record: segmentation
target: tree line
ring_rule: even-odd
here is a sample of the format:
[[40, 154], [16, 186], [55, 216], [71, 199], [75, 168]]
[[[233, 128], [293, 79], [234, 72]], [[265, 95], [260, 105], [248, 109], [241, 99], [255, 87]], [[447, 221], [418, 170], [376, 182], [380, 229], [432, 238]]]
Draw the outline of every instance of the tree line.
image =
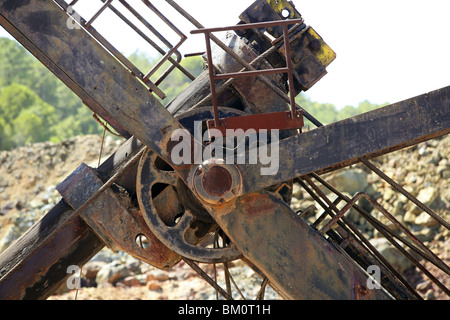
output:
[[[94, 118], [92, 113], [73, 92], [17, 42], [8, 38], [0, 38], [0, 150], [6, 150], [32, 143], [46, 141], [58, 142], [78, 135], [93, 134], [102, 134], [103, 128]], [[298, 95], [297, 102], [323, 123], [329, 123], [380, 107], [365, 101], [357, 107], [348, 106], [339, 110], [332, 104], [323, 104], [314, 102], [302, 95]], [[176, 68], [160, 86], [167, 98], [160, 102], [164, 104], [170, 101], [190, 83], [189, 79]], [[136, 51], [128, 57], [140, 70], [150, 70], [157, 58], [153, 58], [144, 52]], [[182, 60], [181, 64], [195, 76], [199, 75], [203, 68], [203, 61], [201, 57], [194, 57]], [[165, 71], [162, 67], [160, 72]]]

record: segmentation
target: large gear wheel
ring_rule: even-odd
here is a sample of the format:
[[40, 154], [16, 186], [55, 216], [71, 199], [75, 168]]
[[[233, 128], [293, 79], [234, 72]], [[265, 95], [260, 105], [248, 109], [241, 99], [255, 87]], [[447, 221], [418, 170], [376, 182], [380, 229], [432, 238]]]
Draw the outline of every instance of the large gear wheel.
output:
[[[179, 177], [173, 168], [151, 150], [147, 150], [143, 155], [138, 166], [137, 181], [137, 197], [141, 211], [146, 222], [151, 230], [159, 240], [172, 250], [183, 257], [196, 261], [206, 263], [222, 263], [238, 259], [243, 257], [238, 249], [219, 228], [211, 216], [192, 192]], [[185, 128], [193, 132], [193, 121], [203, 121], [213, 117], [211, 108], [204, 107], [187, 112], [178, 118]], [[271, 192], [285, 201], [290, 202], [292, 191], [292, 183], [285, 183], [269, 188]], [[235, 109], [222, 107], [220, 111], [220, 118], [245, 115], [245, 113]], [[214, 234], [219, 235], [222, 240], [221, 246], [212, 248], [210, 244]]]
[[[242, 257], [241, 252], [237, 248], [219, 229], [216, 223], [176, 173], [171, 166], [149, 149], [143, 155], [139, 164], [137, 178], [137, 196], [144, 219], [154, 234], [170, 249], [184, 257], [199, 262], [210, 263], [228, 262]], [[189, 130], [193, 130], [193, 122], [212, 118], [211, 108], [201, 108], [183, 114], [178, 120]], [[208, 246], [214, 233], [222, 234], [222, 245], [219, 249]], [[220, 115], [225, 117], [243, 115], [240, 111], [228, 108], [223, 108]]]

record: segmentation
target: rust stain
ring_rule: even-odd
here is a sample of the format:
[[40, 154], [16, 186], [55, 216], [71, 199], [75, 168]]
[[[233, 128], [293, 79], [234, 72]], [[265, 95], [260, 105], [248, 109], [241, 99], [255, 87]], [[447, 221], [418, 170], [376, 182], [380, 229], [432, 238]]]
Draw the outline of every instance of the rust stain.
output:
[[357, 281], [355, 281], [354, 285], [355, 299], [357, 300], [361, 300], [365, 298], [368, 293], [368, 292], [367, 288], [363, 285], [362, 285]]
[[164, 127], [160, 129], [161, 132], [164, 136], [171, 128], [170, 124], [169, 126]]
[[246, 212], [247, 212], [249, 216], [259, 216], [265, 213], [266, 212], [270, 212], [274, 210], [275, 206], [273, 202], [268, 199], [263, 195], [260, 194], [260, 193], [256, 193], [251, 195], [247, 195], [242, 201], [242, 205], [246, 207], [245, 213]]

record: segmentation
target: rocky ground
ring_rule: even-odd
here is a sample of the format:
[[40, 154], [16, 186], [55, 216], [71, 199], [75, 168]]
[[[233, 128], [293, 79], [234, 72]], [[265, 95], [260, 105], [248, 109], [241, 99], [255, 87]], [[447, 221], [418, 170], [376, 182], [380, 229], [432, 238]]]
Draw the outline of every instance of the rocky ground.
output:
[[[82, 136], [58, 144], [40, 143], [6, 152], [0, 151], [0, 253], [61, 199], [54, 187], [83, 162], [96, 168], [98, 162], [101, 139], [97, 136]], [[156, 269], [124, 253], [114, 253], [106, 247], [82, 268], [82, 287], [79, 291], [69, 290], [65, 284], [50, 299], [115, 299], [190, 299], [203, 300], [216, 298], [215, 290], [201, 278], [187, 265], [181, 262], [167, 272]], [[383, 171], [447, 221], [450, 221], [450, 160], [450, 135], [372, 160]], [[450, 266], [450, 232], [411, 203], [402, 195], [395, 191], [384, 181], [361, 165], [357, 165], [323, 176], [323, 178], [351, 198], [357, 192], [364, 191], [370, 195], [398, 220], [404, 224], [442, 259]], [[412, 284], [425, 299], [449, 299], [433, 283], [422, 276], [415, 267], [394, 248], [355, 211], [351, 210], [346, 216], [353, 221], [374, 245]], [[246, 298], [255, 298], [260, 288], [261, 279], [240, 260], [228, 266], [233, 278]], [[320, 206], [296, 183], [293, 192], [292, 209], [301, 212], [307, 211], [311, 222], [322, 213]], [[450, 277], [428, 262], [424, 266], [450, 289]], [[367, 201], [359, 201], [360, 205], [388, 226], [389, 221]], [[103, 147], [103, 156], [110, 155], [121, 142], [107, 137]], [[223, 265], [217, 265], [216, 272], [219, 284], [225, 288]], [[276, 292], [267, 287], [266, 299], [280, 299]], [[200, 265], [213, 278], [215, 273], [212, 265]], [[333, 202], [334, 198], [327, 188], [320, 187]], [[233, 288], [233, 297], [240, 298], [239, 293]]]

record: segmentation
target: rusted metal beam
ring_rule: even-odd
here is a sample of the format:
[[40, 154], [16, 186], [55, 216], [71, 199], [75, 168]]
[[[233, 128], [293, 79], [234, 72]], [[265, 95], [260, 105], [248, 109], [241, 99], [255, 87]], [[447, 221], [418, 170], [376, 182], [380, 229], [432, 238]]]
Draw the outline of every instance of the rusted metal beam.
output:
[[322, 235], [307, 225], [305, 221], [296, 215], [285, 202], [265, 191], [261, 190], [236, 199], [223, 205], [209, 207], [209, 211], [224, 231], [236, 244], [246, 258], [256, 265], [267, 277], [272, 285], [285, 294], [287, 299], [335, 299], [340, 300], [363, 299], [393, 299], [384, 289], [373, 289], [367, 288], [368, 275], [347, 256], [343, 251], [329, 243]]
[[65, 202], [61, 201], [41, 219], [0, 255], [0, 300], [37, 299], [46, 299], [54, 290], [58, 288], [69, 275], [67, 271], [68, 266], [73, 265], [82, 266], [88, 261], [105, 245], [86, 224]]
[[265, 165], [259, 164], [237, 164], [243, 175], [243, 194], [262, 189], [271, 185], [313, 172], [324, 173], [356, 163], [362, 157], [369, 159], [431, 139], [448, 134], [450, 130], [450, 86], [365, 113], [291, 137], [281, 140], [277, 149], [270, 149], [274, 152], [278, 152], [279, 167], [275, 175], [268, 175], [261, 179], [260, 170]]
[[[106, 245], [85, 222], [66, 202], [62, 200], [0, 255], [0, 300], [13, 299], [45, 299], [64, 282], [69, 275], [66, 270], [69, 265], [83, 266], [87, 262]], [[103, 182], [106, 181], [119, 172], [143, 146], [133, 137], [125, 143], [97, 169]], [[121, 175], [117, 183], [127, 185], [130, 178], [128, 172]], [[135, 178], [132, 174], [133, 170], [130, 167], [131, 177], [135, 183]]]

